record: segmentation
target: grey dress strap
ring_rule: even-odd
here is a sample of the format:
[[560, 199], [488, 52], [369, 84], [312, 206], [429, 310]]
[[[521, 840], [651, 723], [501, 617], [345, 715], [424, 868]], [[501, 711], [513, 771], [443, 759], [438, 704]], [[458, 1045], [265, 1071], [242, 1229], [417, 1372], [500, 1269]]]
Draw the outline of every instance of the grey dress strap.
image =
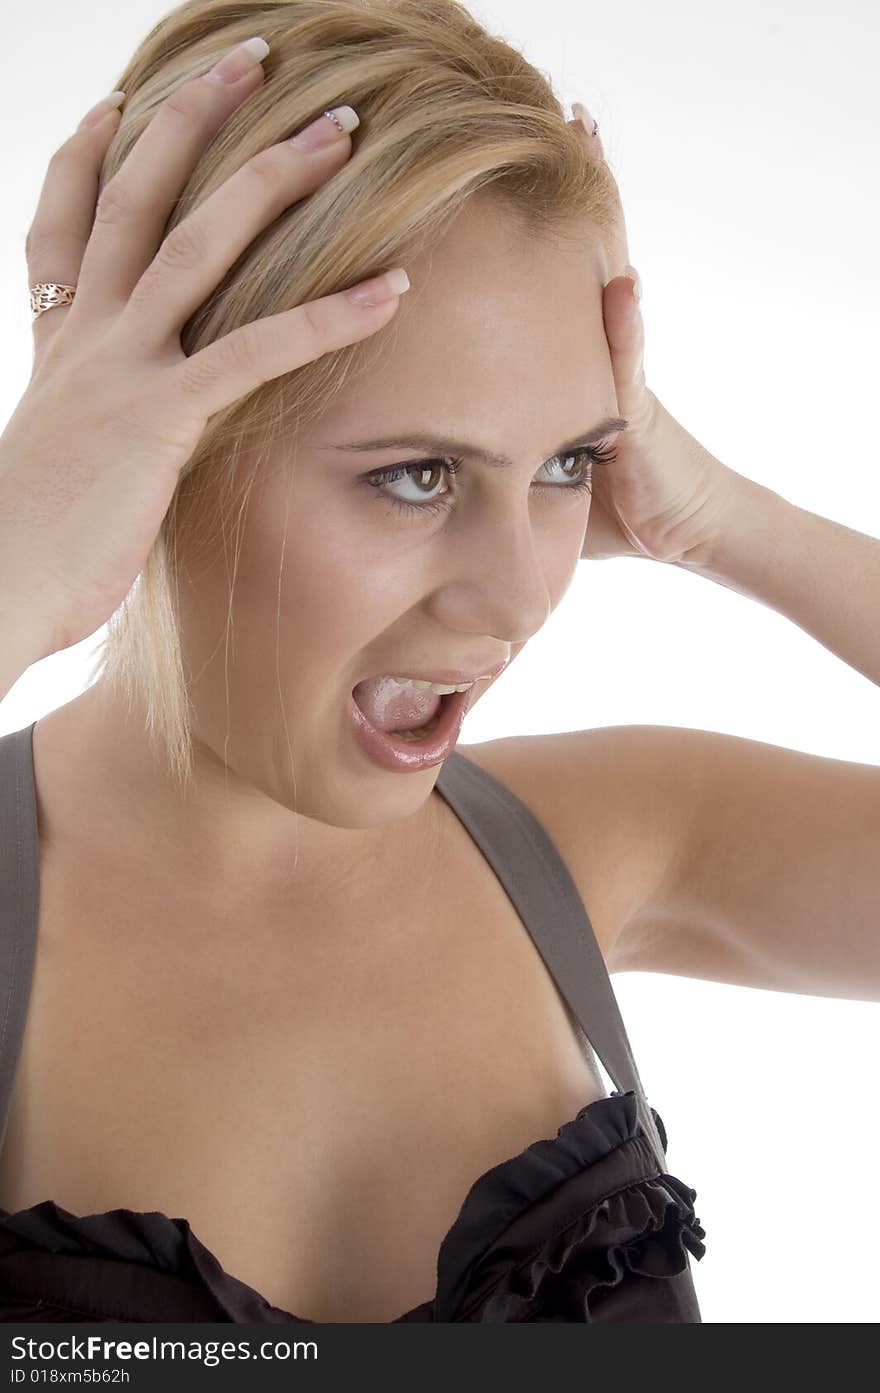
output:
[[556, 984], [605, 1069], [620, 1092], [635, 1091], [640, 1124], [652, 1144], [662, 1171], [667, 1172], [666, 1156], [654, 1117], [646, 1097], [609, 975], [583, 901], [558, 850], [534, 814], [513, 792], [456, 748], [446, 760], [434, 786], [462, 822], [504, 886]]
[[32, 742], [34, 722], [28, 727], [0, 738], [0, 1149], [4, 1140], [30, 996], [34, 966], [38, 917], [39, 873], [39, 845]]

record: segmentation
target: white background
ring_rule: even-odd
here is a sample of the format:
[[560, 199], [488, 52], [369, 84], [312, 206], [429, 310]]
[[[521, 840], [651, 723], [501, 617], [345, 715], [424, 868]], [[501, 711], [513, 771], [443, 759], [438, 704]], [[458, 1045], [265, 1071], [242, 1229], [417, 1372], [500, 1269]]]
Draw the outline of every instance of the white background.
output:
[[[643, 277], [648, 383], [670, 411], [721, 460], [811, 511], [880, 537], [876, 395], [878, 282], [880, 89], [873, 70], [880, 32], [877, 7], [864, 0], [800, 3], [573, 3], [569, 0], [484, 0], [471, 11], [549, 75], [562, 102], [581, 99], [600, 123], [605, 152], [623, 192], [632, 261]], [[696, 1210], [707, 1231], [707, 1254], [692, 1268], [705, 1322], [876, 1322], [880, 1314], [877, 1286], [877, 1004], [755, 991], [689, 979], [623, 974], [613, 980], [648, 1095], [669, 1129], [669, 1168], [697, 1190]], [[463, 744], [519, 733], [646, 722], [723, 731], [812, 753], [880, 765], [880, 691], [785, 618], [733, 592], [668, 566], [623, 559], [582, 565], [563, 603], [506, 676], [481, 702], [463, 731]], [[45, 0], [40, 8], [11, 3], [3, 13], [7, 55], [17, 55], [0, 86], [5, 196], [0, 261], [5, 316], [0, 404], [4, 423], [28, 382], [31, 342], [24, 241], [50, 155], [93, 103], [112, 89], [131, 51], [166, 9], [151, 0], [80, 0], [76, 6]], [[82, 690], [94, 639], [32, 667], [2, 704], [0, 734], [23, 727]], [[852, 598], [876, 616], [880, 597], [868, 591]]]

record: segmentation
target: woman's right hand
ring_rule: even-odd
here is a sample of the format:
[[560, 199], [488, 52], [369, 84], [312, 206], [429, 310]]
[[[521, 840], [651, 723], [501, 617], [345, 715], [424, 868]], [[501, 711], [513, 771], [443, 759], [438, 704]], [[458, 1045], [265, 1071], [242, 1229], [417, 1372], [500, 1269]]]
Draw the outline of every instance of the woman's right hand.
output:
[[239, 79], [229, 84], [202, 76], [183, 85], [163, 103], [95, 204], [100, 170], [118, 123], [118, 112], [105, 107], [96, 124], [83, 125], [52, 156], [27, 243], [29, 281], [76, 284], [73, 304], [51, 309], [34, 320], [35, 363], [31, 380], [0, 438], [0, 643], [9, 625], [26, 632], [30, 663], [93, 634], [117, 610], [146, 562], [179, 479], [212, 414], [269, 381], [333, 350], [366, 338], [390, 321], [400, 302], [383, 276], [361, 283], [391, 297], [370, 305], [353, 303], [345, 290], [241, 327], [187, 358], [180, 347], [180, 330], [255, 236], [288, 207], [313, 192], [349, 159], [352, 139], [325, 116], [317, 119], [337, 136], [329, 145], [313, 151], [283, 141], [256, 154], [161, 241], [172, 208], [205, 147], [228, 117], [263, 81], [262, 63], [236, 46]]

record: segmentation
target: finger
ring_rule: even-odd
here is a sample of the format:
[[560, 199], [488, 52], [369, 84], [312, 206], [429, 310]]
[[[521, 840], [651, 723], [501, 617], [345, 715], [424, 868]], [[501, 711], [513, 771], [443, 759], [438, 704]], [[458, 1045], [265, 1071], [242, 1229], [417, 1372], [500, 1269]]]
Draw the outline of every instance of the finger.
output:
[[287, 140], [258, 152], [229, 178], [192, 213], [173, 229], [134, 289], [123, 316], [135, 325], [140, 346], [158, 348], [176, 335], [253, 240], [288, 207], [316, 190], [351, 155], [352, 145], [349, 133], [360, 121], [352, 108], [344, 106], [333, 109], [336, 120], [323, 114], [306, 129], [311, 133], [313, 124], [325, 145], [306, 147]]
[[184, 84], [163, 102], [116, 173], [102, 190], [94, 216], [94, 225], [82, 262], [77, 300], [79, 314], [107, 315], [122, 308], [159, 247], [165, 227], [181, 191], [211, 139], [238, 106], [263, 83], [263, 69], [256, 55], [239, 44], [226, 58], [239, 53], [244, 70], [236, 82], [217, 82], [207, 73]]
[[[592, 160], [605, 161], [605, 156], [598, 130], [598, 125], [582, 103], [574, 102], [571, 107], [576, 117], [567, 123], [576, 133], [587, 157]], [[619, 215], [606, 241], [605, 248], [610, 266], [626, 265], [629, 261], [626, 232], [625, 218], [621, 207]]]
[[[119, 124], [120, 112], [105, 99], [89, 112], [75, 133], [55, 152], [50, 161], [33, 220], [26, 239], [26, 254], [29, 284], [46, 283], [77, 285], [84, 253], [91, 229], [101, 169], [110, 144]], [[39, 349], [58, 332], [72, 306], [66, 304], [41, 313], [32, 323], [35, 346]]]
[[603, 294], [603, 318], [620, 414], [633, 424], [638, 424], [639, 414], [647, 409], [647, 394], [645, 390], [643, 321], [638, 302], [633, 293], [633, 279], [629, 276], [617, 276], [606, 284]]
[[583, 104], [577, 101], [571, 104], [574, 120], [568, 123], [572, 125], [581, 139], [588, 157], [595, 160], [605, 160], [604, 151], [597, 123]]
[[[247, 324], [223, 336], [184, 360], [174, 372], [182, 392], [197, 405], [199, 416], [206, 419], [266, 382], [335, 350], [365, 338], [385, 325], [396, 312], [401, 295], [409, 288], [408, 278], [399, 267], [353, 287]], [[366, 302], [354, 302], [350, 297], [357, 293], [367, 295]]]

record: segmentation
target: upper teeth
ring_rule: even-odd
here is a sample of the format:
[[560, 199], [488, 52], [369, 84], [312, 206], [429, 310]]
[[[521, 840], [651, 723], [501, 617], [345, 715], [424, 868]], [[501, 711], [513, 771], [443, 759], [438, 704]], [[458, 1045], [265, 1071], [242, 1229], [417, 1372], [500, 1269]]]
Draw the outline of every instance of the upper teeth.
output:
[[411, 686], [424, 689], [429, 689], [435, 693], [440, 695], [467, 690], [473, 686], [475, 682], [468, 682], [457, 685], [442, 684], [418, 679], [412, 679], [405, 677], [391, 676], [390, 680], [402, 686]]

